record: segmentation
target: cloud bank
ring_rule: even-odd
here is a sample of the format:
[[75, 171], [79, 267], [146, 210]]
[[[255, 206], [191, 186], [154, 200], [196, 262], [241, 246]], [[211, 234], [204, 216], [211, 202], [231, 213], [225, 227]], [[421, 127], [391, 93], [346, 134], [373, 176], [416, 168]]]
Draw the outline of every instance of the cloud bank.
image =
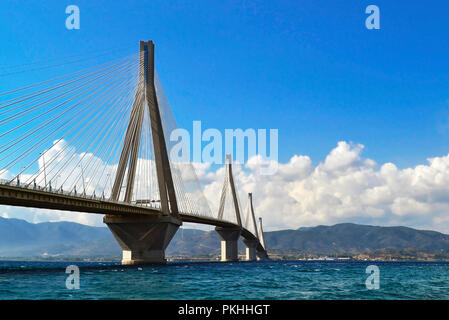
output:
[[[377, 164], [373, 159], [363, 158], [362, 153], [364, 145], [340, 141], [321, 163], [314, 165], [308, 155], [295, 155], [286, 163], [279, 163], [277, 174], [269, 176], [259, 174], [263, 161], [257, 156], [251, 158], [244, 166], [233, 165], [234, 176], [244, 213], [246, 208], [247, 194], [252, 191], [256, 215], [263, 218], [265, 230], [294, 229], [305, 226], [326, 225], [344, 222], [349, 222], [380, 225], [401, 225], [424, 229], [431, 229], [449, 233], [449, 155], [427, 159], [429, 163], [412, 168], [398, 169], [394, 163]], [[65, 220], [94, 225], [102, 225], [102, 215], [84, 214], [36, 209], [17, 208], [0, 206], [0, 216], [21, 218], [32, 222]], [[224, 168], [212, 171], [208, 164], [196, 164], [195, 168], [213, 212], [217, 212], [218, 204], [224, 177]]]
[[[261, 158], [253, 156], [244, 167], [234, 166], [235, 179], [239, 189], [242, 204], [246, 204], [246, 194], [252, 191], [256, 215], [263, 217], [264, 225], [267, 230], [313, 226], [323, 224], [327, 225], [344, 222], [349, 222], [380, 225], [400, 225], [449, 232], [449, 155], [428, 159], [428, 165], [419, 165], [413, 168], [399, 169], [392, 163], [386, 163], [380, 166], [373, 160], [362, 158], [363, 145], [341, 141], [327, 156], [324, 161], [314, 166], [309, 156], [295, 155], [286, 163], [280, 163], [278, 173], [273, 176], [257, 175], [258, 169], [263, 163]], [[224, 171], [221, 169], [216, 172], [207, 172], [203, 170], [200, 179], [206, 182], [205, 191], [207, 199], [216, 199], [221, 187]], [[218, 206], [217, 199], [212, 204], [213, 209]]]

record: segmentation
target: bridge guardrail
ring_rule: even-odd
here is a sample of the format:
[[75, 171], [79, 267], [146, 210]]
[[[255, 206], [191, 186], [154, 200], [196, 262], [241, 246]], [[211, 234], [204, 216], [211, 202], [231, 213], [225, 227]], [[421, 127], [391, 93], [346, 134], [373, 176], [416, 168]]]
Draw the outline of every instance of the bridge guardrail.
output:
[[[112, 200], [103, 196], [89, 195], [82, 193], [75, 193], [71, 191], [64, 191], [63, 189], [59, 188], [43, 187], [39, 185], [35, 185], [32, 183], [24, 183], [16, 182], [6, 179], [0, 179], [0, 185], [15, 187], [24, 189], [40, 191], [49, 193], [69, 196], [79, 198], [109, 202], [114, 203], [123, 203], [119, 201]], [[152, 209], [160, 209], [160, 207], [151, 203], [148, 205], [140, 205], [129, 203], [128, 205], [139, 207], [148, 207]]]

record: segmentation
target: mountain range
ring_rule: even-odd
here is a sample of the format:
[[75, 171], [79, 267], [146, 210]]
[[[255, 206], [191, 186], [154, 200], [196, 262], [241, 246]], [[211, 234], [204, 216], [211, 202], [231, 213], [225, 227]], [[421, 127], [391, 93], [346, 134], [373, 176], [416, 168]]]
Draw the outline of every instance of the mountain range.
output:
[[[429, 256], [442, 259], [449, 259], [449, 235], [434, 231], [418, 230], [406, 227], [384, 227], [343, 223], [330, 226], [322, 226], [302, 228], [295, 230], [285, 230], [265, 232], [265, 240], [269, 253], [278, 256], [302, 257], [325, 256], [350, 256], [365, 255], [369, 258], [375, 255], [410, 255], [416, 257]], [[67, 258], [120, 259], [121, 249], [107, 227], [93, 227], [71, 222], [49, 222], [33, 224], [23, 220], [0, 218], [0, 257], [4, 259], [36, 257], [47, 258]], [[210, 257], [220, 255], [220, 240], [215, 231], [206, 231], [191, 229], [180, 229], [171, 242], [166, 252], [168, 257]], [[240, 241], [239, 248], [242, 254], [244, 250], [244, 243]]]

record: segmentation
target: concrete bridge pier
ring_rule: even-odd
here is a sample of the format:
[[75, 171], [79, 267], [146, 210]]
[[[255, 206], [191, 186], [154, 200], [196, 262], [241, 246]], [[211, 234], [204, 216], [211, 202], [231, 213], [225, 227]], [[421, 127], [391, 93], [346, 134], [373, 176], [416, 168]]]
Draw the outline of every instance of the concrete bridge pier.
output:
[[245, 239], [243, 239], [243, 241], [246, 247], [246, 255], [245, 260], [248, 261], [253, 261], [257, 260], [256, 250], [258, 245], [258, 240], [256, 239], [249, 240]]
[[216, 227], [215, 231], [216, 230], [219, 235], [221, 239], [221, 261], [224, 262], [234, 261], [238, 261], [238, 242], [241, 232], [241, 228], [230, 228]]
[[256, 256], [257, 254], [257, 259], [260, 260], [270, 260], [270, 258], [268, 256], [267, 251], [263, 250], [264, 251], [257, 251]]
[[105, 215], [103, 219], [104, 223], [108, 226], [121, 247], [123, 251], [122, 260], [122, 265], [137, 265], [139, 264], [166, 263], [165, 252], [166, 248], [178, 229], [182, 224], [181, 220], [168, 215], [162, 216], [146, 216], [140, 217], [109, 215]]

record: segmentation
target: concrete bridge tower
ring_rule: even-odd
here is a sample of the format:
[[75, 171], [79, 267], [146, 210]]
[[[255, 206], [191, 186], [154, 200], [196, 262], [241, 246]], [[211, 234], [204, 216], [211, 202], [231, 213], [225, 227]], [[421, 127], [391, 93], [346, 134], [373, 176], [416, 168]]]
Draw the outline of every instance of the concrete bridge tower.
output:
[[259, 217], [259, 230], [258, 237], [263, 250], [259, 250], [257, 251], [257, 255], [259, 260], [268, 260], [269, 258], [266, 249], [266, 243], [265, 243], [263, 230], [262, 223], [262, 219], [263, 218]]
[[148, 107], [151, 123], [151, 129], [161, 208], [161, 213], [158, 217], [140, 216], [131, 216], [105, 215], [103, 221], [106, 223], [123, 250], [122, 264], [166, 263], [165, 250], [175, 233], [182, 224], [179, 214], [175, 191], [166, 147], [155, 85], [154, 52], [154, 45], [152, 41], [140, 41], [140, 61], [139, 82], [129, 121], [112, 191], [111, 200], [119, 201], [125, 174], [127, 171], [126, 187], [123, 201], [130, 204], [135, 179], [139, 148], [141, 140], [142, 124], [146, 107]]
[[245, 258], [246, 261], [255, 261], [257, 258], [256, 252], [259, 241], [258, 236], [259, 238], [258, 231], [255, 216], [252, 199], [252, 193], [248, 193], [247, 213], [245, 226], [248, 230], [250, 223], [254, 229], [255, 234], [257, 238], [256, 239], [250, 238], [243, 238], [243, 241], [246, 247]]
[[231, 196], [237, 223], [239, 227], [231, 228], [216, 227], [216, 230], [221, 240], [221, 262], [238, 261], [238, 242], [242, 229], [242, 224], [239, 205], [238, 201], [232, 173], [232, 156], [228, 153], [226, 156], [225, 178], [221, 196], [218, 215], [218, 219], [222, 221], [225, 207], [226, 197], [229, 189]]

